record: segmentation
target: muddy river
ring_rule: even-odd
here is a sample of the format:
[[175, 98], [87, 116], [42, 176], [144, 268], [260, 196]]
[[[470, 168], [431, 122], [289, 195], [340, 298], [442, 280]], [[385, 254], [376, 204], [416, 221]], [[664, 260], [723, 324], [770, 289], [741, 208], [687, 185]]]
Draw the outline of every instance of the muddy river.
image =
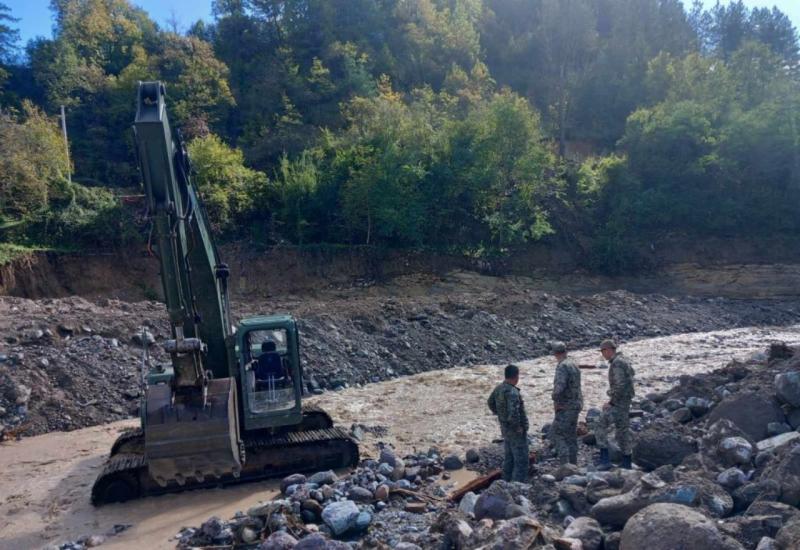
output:
[[[116, 525], [130, 525], [119, 534], [109, 537], [102, 548], [174, 548], [174, 536], [182, 526], [198, 525], [213, 514], [225, 517], [276, 494], [275, 481], [165, 496], [95, 509], [89, 503], [89, 489], [118, 431], [136, 422], [126, 421], [66, 433], [61, 432], [0, 444], [0, 549], [42, 548], [49, 543], [71, 541], [82, 535], [111, 533]], [[317, 396], [314, 401], [327, 409], [339, 424], [349, 426], [354, 423], [388, 428], [388, 434], [381, 438], [402, 450], [435, 446], [456, 451], [485, 444], [498, 436], [498, 430], [484, 403], [487, 395], [502, 376], [502, 365], [447, 369]], [[750, 328], [678, 335], [642, 340], [621, 347], [632, 360], [637, 373], [636, 390], [639, 395], [671, 387], [681, 374], [693, 374], [718, 368], [730, 360], [762, 351], [769, 342], [778, 340], [800, 345], [800, 325], [780, 328]], [[552, 419], [550, 393], [554, 363], [550, 357], [522, 362], [521, 386], [534, 430]], [[584, 370], [583, 387], [586, 406], [599, 406], [605, 401], [606, 370]], [[573, 357], [581, 364], [597, 364], [602, 361], [597, 349], [573, 351]], [[362, 455], [375, 455], [375, 439], [369, 438], [362, 446]]]

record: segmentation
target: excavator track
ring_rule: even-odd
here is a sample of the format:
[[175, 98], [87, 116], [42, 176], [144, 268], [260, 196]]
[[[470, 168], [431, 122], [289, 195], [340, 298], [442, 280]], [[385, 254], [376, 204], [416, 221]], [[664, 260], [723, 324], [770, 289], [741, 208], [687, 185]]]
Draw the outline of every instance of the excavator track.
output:
[[120, 453], [143, 452], [144, 438], [144, 431], [140, 428], [129, 428], [122, 432], [115, 441], [110, 451], [110, 458]]
[[114, 502], [121, 502], [138, 498], [200, 488], [215, 487], [269, 478], [292, 473], [355, 466], [360, 458], [357, 444], [345, 430], [331, 427], [317, 430], [293, 431], [281, 434], [259, 436], [245, 440], [246, 463], [239, 477], [229, 476], [208, 480], [189, 479], [182, 486], [173, 481], [163, 488], [149, 476], [146, 459], [143, 453], [119, 453], [109, 458], [92, 488], [92, 503], [96, 506]]

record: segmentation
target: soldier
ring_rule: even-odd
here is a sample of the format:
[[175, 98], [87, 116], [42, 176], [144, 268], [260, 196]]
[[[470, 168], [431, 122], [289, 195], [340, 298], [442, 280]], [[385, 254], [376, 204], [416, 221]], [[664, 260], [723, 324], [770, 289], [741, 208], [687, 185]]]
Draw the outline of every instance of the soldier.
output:
[[603, 406], [603, 412], [599, 420], [595, 434], [600, 448], [600, 467], [606, 469], [610, 467], [610, 462], [608, 446], [608, 434], [613, 423], [616, 439], [623, 456], [621, 466], [629, 469], [633, 466], [631, 460], [632, 446], [629, 413], [632, 399], [634, 395], [634, 371], [625, 357], [616, 351], [616, 344], [611, 340], [606, 340], [601, 343], [600, 351], [605, 360], [609, 361], [609, 388], [607, 392], [610, 401]]
[[565, 344], [561, 342], [553, 342], [550, 348], [557, 361], [552, 396], [554, 405], [555, 417], [551, 426], [549, 436], [551, 440], [560, 464], [571, 463], [577, 465], [577, 456], [578, 448], [576, 431], [579, 414], [583, 406], [581, 386], [581, 375], [580, 370], [573, 360], [567, 356], [567, 352]]
[[495, 388], [488, 399], [488, 405], [490, 409], [498, 418], [505, 447], [505, 456], [503, 464], [503, 480], [508, 481], [528, 482], [529, 454], [527, 435], [529, 425], [520, 391], [517, 386], [519, 379], [519, 368], [514, 365], [507, 365], [504, 372], [505, 380]]

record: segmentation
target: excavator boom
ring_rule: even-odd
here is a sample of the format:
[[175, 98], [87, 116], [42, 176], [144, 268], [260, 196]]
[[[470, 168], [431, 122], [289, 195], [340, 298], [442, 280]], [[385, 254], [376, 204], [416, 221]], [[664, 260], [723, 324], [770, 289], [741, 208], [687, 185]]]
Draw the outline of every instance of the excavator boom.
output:
[[303, 384], [296, 322], [289, 315], [270, 315], [241, 320], [237, 331], [232, 328], [227, 286], [228, 267], [220, 261], [198, 191], [191, 180], [188, 156], [179, 137], [174, 139], [167, 114], [165, 88], [161, 82], [139, 82], [134, 130], [136, 146], [152, 227], [149, 248], [158, 259], [172, 337], [163, 343], [172, 365], [153, 367], [147, 375], [141, 415], [142, 428], [120, 435], [92, 489], [92, 503], [100, 504], [162, 493], [274, 476], [290, 472], [349, 466], [358, 462], [358, 446], [346, 432], [333, 426], [332, 420], [324, 411], [302, 405]]

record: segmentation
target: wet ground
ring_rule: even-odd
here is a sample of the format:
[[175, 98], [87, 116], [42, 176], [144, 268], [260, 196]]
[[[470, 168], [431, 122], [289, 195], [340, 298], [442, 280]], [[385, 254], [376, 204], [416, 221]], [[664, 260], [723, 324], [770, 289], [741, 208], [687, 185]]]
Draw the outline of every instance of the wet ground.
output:
[[[69, 432], [57, 432], [0, 445], [0, 548], [40, 548], [50, 542], [73, 540], [82, 535], [111, 533], [115, 525], [131, 525], [125, 531], [108, 539], [103, 548], [174, 548], [173, 536], [185, 525], [198, 525], [212, 515], [229, 518], [235, 512], [276, 494], [274, 481], [228, 488], [170, 495], [96, 509], [89, 504], [89, 489], [118, 431], [134, 422], [125, 421]], [[457, 368], [420, 374], [325, 394], [314, 399], [342, 425], [360, 424], [389, 428], [382, 440], [396, 445], [401, 451], [432, 446], [458, 450], [487, 443], [498, 436], [496, 424], [484, 405], [487, 394], [502, 376], [502, 365]], [[671, 387], [681, 374], [692, 374], [719, 368], [730, 360], [760, 352], [772, 341], [779, 340], [800, 345], [800, 324], [788, 327], [757, 327], [645, 339], [625, 345], [623, 351], [632, 359], [637, 375], [638, 395]], [[554, 362], [548, 357], [522, 362], [522, 389], [534, 431], [551, 419], [550, 393]], [[606, 370], [584, 370], [583, 385], [586, 407], [602, 405], [606, 386]], [[601, 358], [595, 349], [585, 349], [572, 353], [580, 364], [598, 364]], [[371, 436], [361, 445], [364, 456], [375, 455], [375, 437]]]

